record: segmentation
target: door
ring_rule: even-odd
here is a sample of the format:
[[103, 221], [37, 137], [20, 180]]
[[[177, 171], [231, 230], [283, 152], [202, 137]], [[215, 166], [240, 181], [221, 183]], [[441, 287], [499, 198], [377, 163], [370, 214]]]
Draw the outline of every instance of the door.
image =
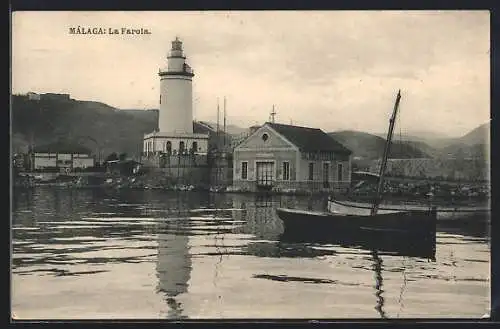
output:
[[324, 188], [328, 188], [329, 186], [329, 163], [323, 163], [323, 186]]
[[257, 185], [260, 186], [272, 186], [272, 184], [274, 180], [274, 163], [272, 162], [257, 162], [256, 165], [256, 175]]

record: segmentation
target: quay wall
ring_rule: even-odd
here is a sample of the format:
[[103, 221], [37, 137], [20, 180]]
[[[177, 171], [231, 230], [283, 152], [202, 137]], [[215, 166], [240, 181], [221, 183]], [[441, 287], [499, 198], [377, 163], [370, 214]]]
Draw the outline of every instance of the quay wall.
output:
[[107, 174], [104, 172], [72, 172], [66, 173], [38, 172], [24, 172], [19, 175], [22, 176], [27, 176], [38, 177], [43, 180], [50, 180], [55, 179], [60, 176], [84, 177], [105, 177]]
[[[320, 192], [343, 193], [347, 192], [350, 186], [350, 182], [335, 182], [331, 183], [326, 188], [323, 182], [293, 181], [277, 181], [279, 180], [273, 182], [273, 190], [278, 192], [283, 191], [293, 192], [294, 191], [303, 193], [304, 192]], [[233, 186], [239, 190], [243, 191], [252, 192], [258, 192], [257, 180], [233, 180]]]

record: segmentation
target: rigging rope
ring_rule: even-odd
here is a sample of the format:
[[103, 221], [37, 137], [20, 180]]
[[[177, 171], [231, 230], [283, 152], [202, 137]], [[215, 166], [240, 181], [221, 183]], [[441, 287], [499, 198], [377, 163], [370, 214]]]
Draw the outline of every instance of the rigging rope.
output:
[[[397, 118], [397, 123], [399, 127], [399, 135], [400, 153], [400, 157], [402, 157], [403, 153], [403, 144], [401, 124], [401, 111], [400, 114]], [[404, 203], [405, 210], [407, 210], [407, 203]], [[404, 172], [402, 172], [403, 175], [404, 177]], [[399, 189], [399, 186], [398, 187]]]

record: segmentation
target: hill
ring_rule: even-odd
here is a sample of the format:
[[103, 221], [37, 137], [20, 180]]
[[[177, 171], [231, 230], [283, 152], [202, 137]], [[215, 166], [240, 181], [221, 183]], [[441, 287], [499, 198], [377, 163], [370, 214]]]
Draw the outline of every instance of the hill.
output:
[[[142, 110], [136, 109], [121, 110], [100, 102], [76, 100], [62, 97], [49, 97], [36, 101], [22, 95], [13, 95], [11, 104], [12, 152], [27, 152], [29, 144], [42, 145], [57, 142], [77, 143], [90, 149], [95, 153], [100, 149], [103, 157], [111, 153], [126, 153], [132, 156], [139, 155], [142, 150], [142, 141], [144, 134], [149, 133], [158, 128], [159, 111], [155, 109]], [[481, 157], [485, 158], [489, 156], [489, 122], [474, 129], [460, 138], [445, 138], [439, 135], [433, 136], [406, 136], [400, 140], [396, 135], [391, 150], [390, 158], [420, 158], [446, 156], [469, 157]], [[385, 138], [371, 134], [354, 131], [340, 131], [329, 134], [354, 152], [354, 156], [369, 159], [376, 159], [382, 155], [385, 144]], [[216, 136], [214, 122], [193, 122], [194, 132], [211, 134], [210, 145], [222, 144], [224, 139], [221, 132]], [[229, 124], [227, 128], [228, 136], [226, 140], [232, 136], [242, 138], [249, 132], [249, 128], [243, 128]]]
[[[406, 142], [418, 143], [421, 145], [426, 145], [423, 147], [430, 147], [433, 149], [441, 149], [451, 144], [455, 141], [455, 138], [447, 137], [437, 134], [429, 134], [425, 133], [419, 134], [414, 133], [408, 134], [402, 134], [398, 133], [394, 135], [394, 140]], [[387, 134], [388, 133], [380, 133], [375, 135], [385, 139]]]
[[490, 124], [486, 123], [477, 127], [461, 137], [453, 140], [446, 146], [441, 149], [442, 154], [459, 158], [475, 158], [488, 160], [490, 153]]
[[[30, 100], [25, 95], [13, 95], [11, 106], [12, 130], [11, 140], [13, 152], [27, 152], [31, 142], [36, 146], [54, 143], [73, 143], [89, 148], [95, 155], [100, 150], [103, 158], [112, 153], [126, 153], [130, 156], [139, 156], [143, 146], [142, 140], [144, 135], [153, 131], [158, 128], [159, 111], [155, 109], [142, 110], [136, 109], [121, 110], [99, 102], [56, 98], [47, 98], [36, 101]], [[212, 135], [209, 142], [212, 146], [223, 143], [224, 139], [222, 132], [217, 136], [209, 126], [193, 121], [194, 132]]]
[[[423, 132], [419, 133], [412, 133], [411, 135], [405, 134], [395, 136], [395, 138], [410, 144], [433, 157], [470, 157], [483, 158], [489, 156], [490, 134], [490, 123], [486, 123], [477, 127], [461, 137], [457, 138], [446, 137], [440, 134]], [[385, 135], [382, 134], [376, 134], [381, 137]]]
[[[248, 128], [244, 128], [231, 124], [227, 124], [226, 129], [227, 134], [234, 135], [239, 135], [248, 132]], [[217, 124], [212, 122], [206, 121], [199, 121], [211, 127], [215, 130], [216, 130]], [[219, 126], [220, 130], [223, 130], [223, 124], [219, 122]]]
[[[381, 157], [383, 153], [385, 145], [385, 139], [378, 136], [362, 132], [354, 131], [341, 131], [329, 133], [329, 135], [344, 145], [352, 151], [354, 157], [360, 157], [366, 159], [376, 159]], [[418, 147], [418, 144], [414, 142], [398, 142], [400, 141], [391, 143], [391, 151], [388, 158], [429, 158], [431, 156]], [[426, 147], [431, 150], [429, 146]]]
[[490, 123], [486, 123], [479, 126], [463, 136], [455, 140], [455, 144], [463, 144], [471, 146], [485, 144], [489, 144], [490, 138]]
[[42, 99], [38, 101], [29, 100], [26, 96], [12, 96], [11, 110], [13, 139], [12, 151], [17, 152], [27, 151], [31, 140], [36, 146], [60, 141], [75, 142], [96, 152], [100, 148], [103, 157], [112, 152], [124, 152], [131, 155], [138, 154], [142, 149], [142, 138], [144, 134], [153, 131], [157, 125], [157, 115], [154, 111], [144, 114], [131, 113], [127, 111], [121, 111], [102, 103], [89, 101], [50, 99]]

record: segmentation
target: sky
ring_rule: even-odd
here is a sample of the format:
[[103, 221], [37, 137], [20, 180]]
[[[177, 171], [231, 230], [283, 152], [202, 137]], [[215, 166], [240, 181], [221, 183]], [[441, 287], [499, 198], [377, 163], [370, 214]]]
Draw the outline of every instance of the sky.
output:
[[[374, 133], [386, 133], [398, 88], [402, 95], [397, 127], [399, 131], [460, 136], [481, 124], [488, 122], [490, 117], [490, 17], [488, 11], [219, 11], [210, 12], [193, 11], [189, 12], [14, 12], [12, 18], [12, 93], [40, 92], [70, 93], [74, 99], [99, 101], [121, 109], [140, 109], [159, 108], [159, 68], [166, 66], [166, 56], [176, 35], [182, 40], [187, 60], [196, 73], [193, 82], [193, 109], [196, 120], [216, 121], [217, 100], [227, 99], [227, 123], [245, 127], [267, 121], [274, 104], [277, 113], [275, 122], [321, 128], [326, 131], [356, 130]], [[145, 35], [74, 35], [69, 33], [69, 27], [146, 28], [152, 33]]]

